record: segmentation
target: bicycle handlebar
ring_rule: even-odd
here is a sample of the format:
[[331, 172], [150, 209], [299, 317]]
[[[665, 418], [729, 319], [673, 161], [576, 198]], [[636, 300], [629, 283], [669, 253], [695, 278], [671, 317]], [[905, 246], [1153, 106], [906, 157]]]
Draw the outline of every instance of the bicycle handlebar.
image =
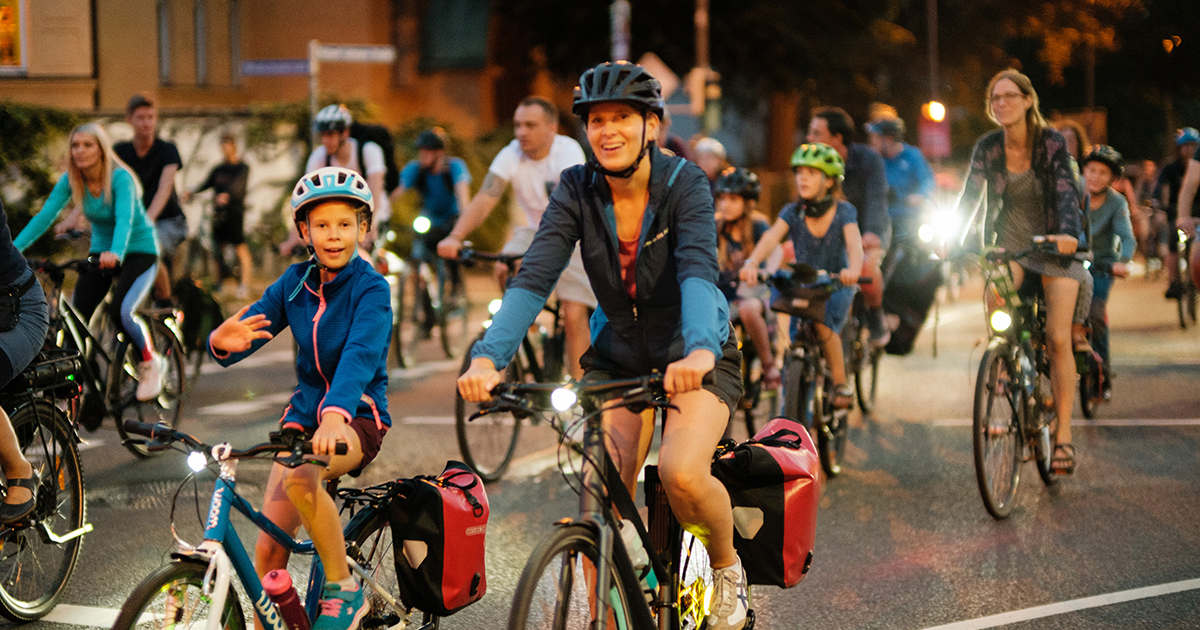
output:
[[643, 377], [563, 384], [547, 383], [500, 383], [491, 390], [493, 400], [485, 404], [470, 417], [469, 421], [493, 413], [507, 411], [529, 414], [544, 408], [544, 403], [535, 404], [531, 399], [542, 398], [558, 389], [568, 389], [583, 398], [593, 398], [604, 394], [624, 390], [616, 398], [622, 399], [622, 406], [644, 408], [648, 406], [673, 407], [666, 399], [659, 400], [663, 394], [663, 375], [657, 372]]
[[470, 243], [466, 243], [460, 252], [458, 261], [465, 266], [469, 267], [473, 265], [476, 260], [480, 260], [494, 262], [500, 262], [511, 268], [515, 266], [524, 256], [524, 254], [486, 253], [477, 251], [470, 247]]
[[[292, 452], [294, 457], [312, 454], [312, 441], [299, 439], [304, 434], [295, 430], [289, 429], [279, 432], [271, 432], [269, 442], [263, 443], [244, 449], [230, 449], [229, 459], [251, 458], [259, 455], [286, 452]], [[212, 451], [212, 446], [204, 443], [190, 435], [170, 428], [162, 424], [150, 424], [128, 419], [123, 424], [125, 432], [147, 437], [158, 444], [158, 450], [167, 449], [172, 442], [182, 442], [191, 449], [208, 453]], [[348, 452], [348, 444], [338, 443], [335, 448], [335, 454], [343, 455]], [[155, 446], [151, 445], [151, 450], [155, 450]]]
[[119, 263], [110, 269], [99, 269], [99, 254], [91, 254], [86, 258], [69, 260], [62, 263], [55, 263], [51, 261], [34, 259], [28, 261], [31, 268], [46, 274], [56, 281], [61, 281], [65, 276], [65, 271], [72, 271], [80, 273], [86, 270], [97, 270], [106, 275], [119, 275], [121, 267]]

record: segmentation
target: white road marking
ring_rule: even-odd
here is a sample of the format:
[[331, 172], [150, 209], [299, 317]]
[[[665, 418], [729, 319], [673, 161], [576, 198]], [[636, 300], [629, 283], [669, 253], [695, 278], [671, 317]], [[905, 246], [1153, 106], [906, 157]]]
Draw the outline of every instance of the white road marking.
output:
[[84, 626], [92, 626], [111, 627], [115, 622], [120, 610], [95, 607], [64, 604], [59, 604], [51, 612], [41, 619], [43, 621]]
[[258, 396], [250, 400], [235, 401], [198, 408], [197, 413], [207, 415], [245, 415], [283, 404], [287, 403], [292, 396], [292, 392], [281, 393]]
[[201, 374], [217, 373], [225, 370], [261, 367], [281, 363], [290, 363], [294, 361], [294, 354], [292, 350], [278, 350], [267, 352], [257, 353], [228, 367], [224, 367], [210, 360], [201, 365]]
[[[1078, 428], [1092, 426], [1115, 427], [1177, 426], [1200, 426], [1200, 418], [1182, 419], [1109, 419], [1102, 418], [1093, 420], [1079, 419], [1072, 419], [1072, 426]], [[957, 418], [953, 419], [941, 419], [932, 421], [931, 426], [950, 427], [970, 427], [974, 423], [968, 418]]]
[[1093, 608], [1142, 599], [1167, 595], [1179, 592], [1200, 589], [1200, 579], [1187, 580], [1122, 591], [1050, 604], [959, 622], [928, 628], [924, 630], [979, 630]]
[[454, 416], [408, 416], [400, 418], [400, 423], [406, 425], [454, 425], [456, 420]]

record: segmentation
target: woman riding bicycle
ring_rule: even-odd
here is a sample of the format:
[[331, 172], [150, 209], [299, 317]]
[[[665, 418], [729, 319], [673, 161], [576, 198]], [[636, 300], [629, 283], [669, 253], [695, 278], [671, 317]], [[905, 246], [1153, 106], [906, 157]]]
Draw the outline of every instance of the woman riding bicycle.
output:
[[[4, 386], [23, 370], [38, 353], [45, 342], [48, 323], [48, 309], [44, 293], [24, 258], [14, 246], [2, 202], [0, 205], [0, 292], [11, 300], [0, 315], [0, 387]], [[0, 524], [14, 523], [30, 515], [36, 507], [36, 498], [33, 493], [37, 488], [38, 480], [30, 463], [24, 456], [6, 411], [0, 407], [0, 461], [6, 480], [7, 491], [0, 507]]]
[[772, 390], [778, 387], [781, 379], [770, 337], [768, 322], [764, 315], [769, 292], [758, 293], [755, 289], [740, 286], [738, 274], [748, 255], [770, 227], [768, 219], [756, 210], [761, 187], [758, 177], [748, 169], [737, 168], [728, 170], [717, 178], [715, 184], [718, 231], [718, 259], [720, 266], [718, 286], [727, 299], [730, 312], [735, 313], [752, 341], [762, 364], [763, 389]]
[[[664, 109], [660, 84], [639, 65], [623, 62], [603, 63], [584, 73], [575, 92], [573, 111], [582, 118], [594, 156], [587, 164], [565, 169], [521, 267], [484, 338], [475, 347], [470, 368], [457, 381], [464, 400], [477, 403], [490, 399], [490, 390], [502, 380], [501, 371], [511, 359], [579, 242], [586, 271], [600, 306], [592, 317], [592, 345], [581, 360], [586, 380], [645, 375], [657, 370], [664, 373], [664, 386], [676, 408], [667, 411], [659, 457], [659, 471], [673, 512], [707, 547], [714, 570], [715, 591], [708, 626], [711, 630], [740, 629], [746, 624], [746, 578], [733, 545], [733, 517], [728, 491], [710, 473], [711, 457], [742, 394], [739, 352], [730, 334], [726, 302], [717, 289], [716, 235], [712, 197], [704, 172], [688, 161], [661, 153], [656, 142]], [[652, 417], [617, 408], [604, 413], [607, 445], [631, 494], [653, 437]]]
[[[741, 279], [751, 285], [756, 284], [759, 264], [786, 236], [791, 236], [797, 261], [838, 275], [843, 286], [835, 291], [826, 301], [824, 321], [815, 322], [834, 385], [834, 405], [844, 409], [852, 404], [853, 390], [848, 386], [840, 333], [848, 318], [863, 265], [862, 239], [856, 222], [857, 210], [841, 197], [840, 183], [845, 173], [844, 163], [839, 153], [827, 144], [802, 144], [794, 153], [791, 160], [801, 200], [784, 206], [775, 223], [762, 238], [742, 267]], [[792, 334], [798, 329], [793, 321]]]
[[[280, 421], [284, 428], [297, 428], [312, 438], [313, 453], [328, 462], [324, 468], [309, 463], [293, 469], [276, 463], [270, 471], [262, 512], [293, 537], [302, 523], [311, 537], [327, 573], [321, 612], [313, 630], [345, 630], [355, 627], [368, 610], [362, 589], [349, 572], [342, 527], [334, 500], [324, 489], [324, 482], [349, 474], [356, 477], [378, 454], [383, 435], [391, 425], [386, 396], [387, 378], [386, 363], [391, 325], [390, 290], [384, 278], [357, 253], [357, 246], [370, 230], [374, 199], [364, 178], [352, 170], [325, 166], [303, 176], [292, 193], [291, 206], [299, 234], [307, 241], [312, 260], [293, 265], [266, 290], [262, 298], [225, 321], [209, 337], [211, 353], [223, 366], [233, 364], [254, 352], [289, 325], [298, 346], [296, 369], [300, 381]], [[259, 534], [254, 564], [260, 576], [287, 566], [288, 552], [266, 533]], [[345, 455], [334, 454], [338, 441], [349, 445]]]
[[1083, 226], [1079, 190], [1064, 138], [1040, 114], [1037, 95], [1028, 77], [1012, 68], [994, 75], [988, 85], [986, 107], [989, 119], [1003, 127], [982, 136], [975, 145], [970, 169], [958, 207], [959, 214], [970, 216], [986, 192], [985, 240], [1013, 253], [1029, 250], [1034, 235], [1043, 235], [1056, 245], [1057, 255], [1037, 251], [1011, 264], [1014, 285], [1020, 287], [1026, 271], [1040, 275], [1047, 306], [1046, 333], [1057, 422], [1057, 441], [1051, 465], [1058, 475], [1074, 472], [1075, 452], [1071, 442], [1071, 421], [1076, 373], [1073, 352], [1073, 333], [1078, 343], [1087, 344], [1081, 330], [1091, 303], [1091, 277], [1075, 254], [1078, 247], [1088, 241]]
[[112, 298], [112, 318], [140, 350], [142, 359], [138, 369], [137, 400], [147, 401], [157, 398], [161, 391], [166, 362], [153, 348], [148, 325], [135, 313], [147, 296], [157, 274], [158, 252], [153, 225], [148, 220], [141, 200], [142, 192], [137, 177], [113, 152], [112, 144], [103, 128], [91, 122], [73, 128], [69, 138], [70, 156], [67, 172], [61, 176], [40, 210], [13, 241], [17, 249], [22, 252], [45, 232], [66, 206], [73, 205], [75, 210], [55, 228], [57, 235], [92, 224], [90, 253], [98, 256], [98, 267], [80, 271], [72, 302], [85, 318], [89, 318], [108, 293], [116, 267], [120, 268]]

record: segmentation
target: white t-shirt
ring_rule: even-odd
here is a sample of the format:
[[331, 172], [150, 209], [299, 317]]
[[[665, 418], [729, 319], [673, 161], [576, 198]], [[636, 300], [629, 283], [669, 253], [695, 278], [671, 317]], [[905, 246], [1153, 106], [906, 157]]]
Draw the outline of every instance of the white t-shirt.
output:
[[561, 172], [567, 168], [584, 163], [585, 155], [578, 142], [568, 136], [556, 135], [548, 155], [540, 160], [529, 159], [522, 151], [518, 141], [514, 140], [498, 153], [489, 168], [490, 172], [511, 184], [517, 205], [523, 210], [528, 227], [536, 229], [547, 207], [550, 193], [558, 184]]
[[[373, 142], [367, 142], [363, 148], [363, 159], [365, 163], [365, 172], [358, 163], [358, 147], [357, 140], [353, 138], [348, 138], [347, 143], [350, 149], [350, 159], [348, 164], [341, 164], [335, 156], [329, 160], [329, 165], [343, 167], [357, 172], [365, 176], [373, 174], [386, 172], [386, 165], [381, 147]], [[387, 221], [390, 216], [390, 201], [385, 193], [374, 200], [374, 225]], [[323, 143], [313, 151], [306, 164], [306, 173], [326, 166], [327, 151]]]
[[[363, 148], [363, 160], [366, 164], [364, 170], [358, 163], [358, 144], [356, 139], [348, 137], [347, 142], [350, 148], [350, 159], [348, 164], [341, 164], [335, 155], [328, 165], [348, 168], [366, 176], [376, 173], [387, 172], [382, 149], [375, 142], [368, 142]], [[311, 154], [306, 165], [306, 173], [326, 166], [327, 151], [324, 145], [319, 145]]]

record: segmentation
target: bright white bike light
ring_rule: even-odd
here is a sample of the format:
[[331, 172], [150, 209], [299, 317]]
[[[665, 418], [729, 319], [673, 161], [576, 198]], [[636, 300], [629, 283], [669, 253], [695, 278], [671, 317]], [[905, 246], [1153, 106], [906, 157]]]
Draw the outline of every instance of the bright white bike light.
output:
[[564, 388], [556, 388], [551, 394], [551, 403], [554, 408], [559, 411], [567, 411], [577, 402], [577, 395], [571, 390]]
[[413, 227], [416, 232], [420, 234], [424, 234], [428, 232], [431, 227], [431, 222], [426, 216], [418, 216], [413, 223]]
[[993, 312], [990, 318], [990, 324], [993, 329], [998, 332], [1002, 332], [1008, 330], [1012, 323], [1012, 318], [1008, 313], [1002, 310], [998, 310]]
[[201, 452], [197, 451], [192, 451], [187, 458], [187, 464], [194, 472], [199, 472], [205, 469], [207, 462], [205, 455]]
[[501, 309], [502, 299], [494, 299], [489, 302], [488, 309], [487, 309], [490, 314], [494, 315]]
[[929, 224], [924, 224], [919, 227], [918, 234], [921, 241], [928, 243], [932, 242], [935, 236], [935, 228]]

